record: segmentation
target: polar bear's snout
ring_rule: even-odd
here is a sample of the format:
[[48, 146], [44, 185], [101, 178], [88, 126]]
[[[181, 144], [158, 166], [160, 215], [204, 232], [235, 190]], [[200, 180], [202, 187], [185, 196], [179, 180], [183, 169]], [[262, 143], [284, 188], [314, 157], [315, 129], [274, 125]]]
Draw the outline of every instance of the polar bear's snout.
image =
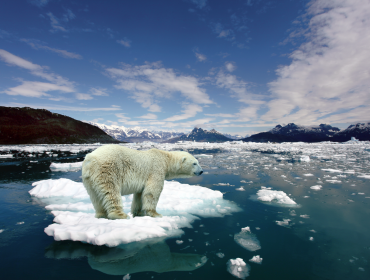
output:
[[196, 164], [196, 171], [195, 169], [194, 174], [198, 176], [202, 174], [203, 172], [203, 171], [199, 164]]

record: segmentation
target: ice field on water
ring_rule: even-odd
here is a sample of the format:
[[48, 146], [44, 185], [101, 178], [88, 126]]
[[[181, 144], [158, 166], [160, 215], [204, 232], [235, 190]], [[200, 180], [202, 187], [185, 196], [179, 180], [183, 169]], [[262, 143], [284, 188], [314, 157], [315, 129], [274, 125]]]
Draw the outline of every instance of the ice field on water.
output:
[[[157, 207], [163, 218], [139, 217], [115, 221], [94, 218], [94, 210], [81, 181], [81, 164], [85, 155], [102, 145], [32, 145], [0, 146], [0, 257], [1, 279], [210, 279], [370, 279], [370, 142], [352, 142], [339, 144], [327, 143], [298, 143], [268, 144], [262, 143], [194, 143], [164, 144], [152, 143], [124, 144], [132, 149], [145, 150], [153, 147], [167, 151], [182, 150], [194, 154], [205, 172], [200, 176], [166, 182]], [[129, 216], [132, 195], [122, 197], [125, 211]]]

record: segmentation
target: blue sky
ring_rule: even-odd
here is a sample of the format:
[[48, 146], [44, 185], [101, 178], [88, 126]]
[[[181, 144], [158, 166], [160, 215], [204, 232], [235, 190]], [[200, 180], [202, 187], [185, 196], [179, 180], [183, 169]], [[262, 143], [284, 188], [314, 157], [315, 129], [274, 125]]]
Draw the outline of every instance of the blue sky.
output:
[[0, 99], [3, 106], [43, 108], [81, 120], [128, 127], [138, 127], [156, 130], [189, 131], [196, 126], [228, 133], [245, 135], [268, 130], [278, 124], [294, 123], [304, 125], [330, 124], [343, 128], [352, 123], [369, 120], [370, 110], [370, 0], [315, 0], [311, 1], [287, 0], [244, 0], [222, 1], [199, 0], [127, 1], [115, 0], [105, 1], [83, 0], [76, 1], [60, 0], [15, 0], [0, 2]]

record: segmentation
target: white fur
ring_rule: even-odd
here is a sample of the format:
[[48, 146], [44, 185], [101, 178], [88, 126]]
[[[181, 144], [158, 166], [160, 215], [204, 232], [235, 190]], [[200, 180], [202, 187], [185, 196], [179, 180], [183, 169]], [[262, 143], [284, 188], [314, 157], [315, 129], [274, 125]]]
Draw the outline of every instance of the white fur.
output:
[[152, 149], [147, 151], [139, 151], [116, 145], [104, 145], [86, 156], [82, 166], [82, 175], [83, 183], [91, 199], [93, 205], [95, 209], [97, 218], [120, 219], [124, 219], [128, 217], [123, 211], [121, 195], [134, 194], [131, 211], [134, 216], [146, 216], [159, 217], [163, 216], [156, 212], [156, 208], [165, 180], [176, 178], [184, 178], [199, 175], [203, 172], [198, 162], [193, 156], [186, 152], [169, 152], [156, 149]]

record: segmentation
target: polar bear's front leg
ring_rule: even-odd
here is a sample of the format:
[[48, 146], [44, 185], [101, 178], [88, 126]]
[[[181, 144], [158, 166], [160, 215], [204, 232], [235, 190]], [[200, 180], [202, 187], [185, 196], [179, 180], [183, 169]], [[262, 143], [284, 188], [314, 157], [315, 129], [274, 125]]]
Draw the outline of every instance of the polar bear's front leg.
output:
[[138, 215], [139, 216], [141, 216], [162, 217], [162, 215], [156, 212], [156, 207], [161, 193], [163, 188], [163, 182], [159, 185], [160, 184], [155, 184], [152, 182], [148, 182], [147, 186], [145, 187], [141, 197], [142, 203], [142, 209]]

